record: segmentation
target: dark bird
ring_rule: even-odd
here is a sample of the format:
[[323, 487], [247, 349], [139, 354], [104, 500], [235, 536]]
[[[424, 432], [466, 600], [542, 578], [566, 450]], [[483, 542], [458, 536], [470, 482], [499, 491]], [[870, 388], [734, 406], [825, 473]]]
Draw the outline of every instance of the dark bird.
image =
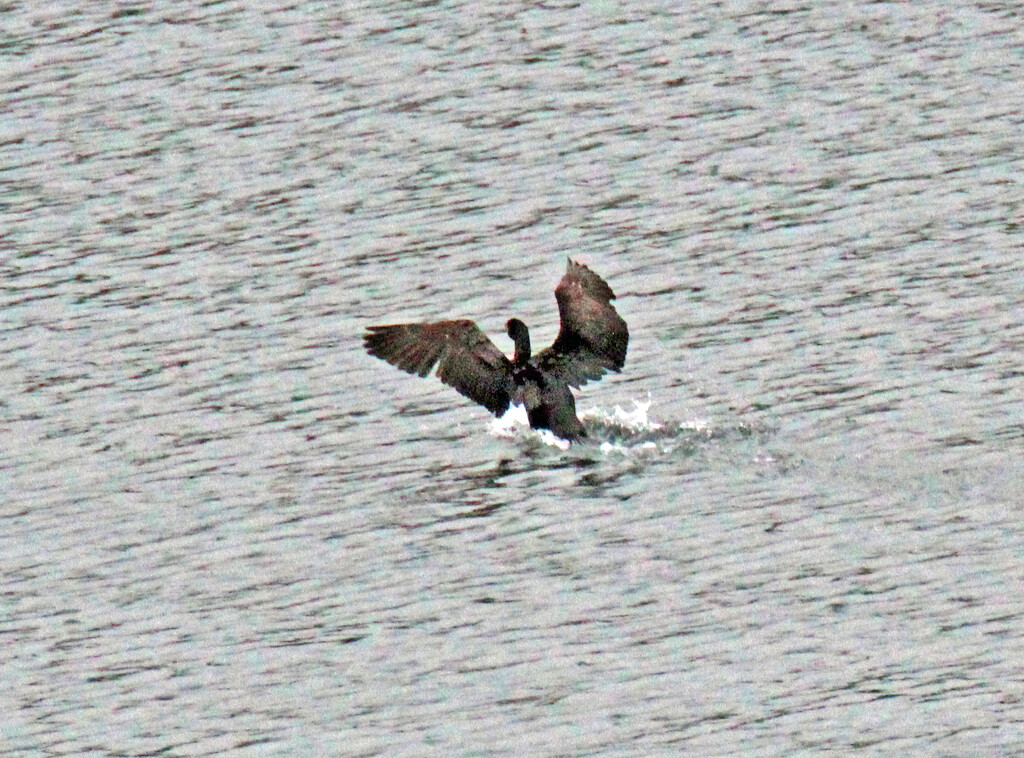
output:
[[517, 318], [507, 320], [506, 331], [516, 347], [510, 361], [472, 321], [463, 319], [438, 322], [369, 326], [364, 339], [368, 353], [412, 374], [426, 377], [436, 364], [438, 378], [500, 418], [512, 403], [525, 405], [531, 428], [548, 429], [561, 438], [575, 441], [587, 435], [576, 413], [574, 399], [569, 387], [580, 387], [588, 381], [600, 379], [606, 371], [619, 371], [625, 363], [629, 330], [610, 302], [616, 297], [607, 283], [587, 267], [569, 260], [566, 273], [555, 290], [560, 318], [560, 330], [554, 344], [532, 356], [528, 327]]

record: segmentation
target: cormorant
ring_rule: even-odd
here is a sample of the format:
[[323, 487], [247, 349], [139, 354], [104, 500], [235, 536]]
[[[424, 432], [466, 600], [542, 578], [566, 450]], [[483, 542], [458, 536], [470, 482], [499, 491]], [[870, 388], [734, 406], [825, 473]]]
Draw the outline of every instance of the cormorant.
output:
[[532, 356], [527, 326], [517, 318], [507, 320], [507, 334], [515, 343], [514, 357], [510, 361], [471, 320], [462, 319], [437, 322], [370, 326], [364, 338], [368, 353], [412, 374], [426, 377], [436, 364], [438, 378], [500, 418], [512, 403], [525, 405], [531, 428], [548, 429], [561, 438], [575, 441], [587, 435], [577, 416], [570, 386], [578, 388], [588, 381], [600, 379], [606, 371], [619, 371], [625, 363], [628, 339], [628, 327], [610, 302], [616, 296], [606, 282], [587, 267], [569, 260], [566, 273], [555, 290], [560, 318], [560, 330], [554, 344]]

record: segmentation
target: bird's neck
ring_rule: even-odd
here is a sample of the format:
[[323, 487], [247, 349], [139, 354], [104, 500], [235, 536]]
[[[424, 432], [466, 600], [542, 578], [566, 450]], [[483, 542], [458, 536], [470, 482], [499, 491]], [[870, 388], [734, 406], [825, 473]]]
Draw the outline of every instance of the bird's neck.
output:
[[529, 335], [524, 327], [514, 338], [515, 346], [515, 352], [513, 361], [515, 365], [520, 366], [525, 365], [531, 357], [531, 347]]

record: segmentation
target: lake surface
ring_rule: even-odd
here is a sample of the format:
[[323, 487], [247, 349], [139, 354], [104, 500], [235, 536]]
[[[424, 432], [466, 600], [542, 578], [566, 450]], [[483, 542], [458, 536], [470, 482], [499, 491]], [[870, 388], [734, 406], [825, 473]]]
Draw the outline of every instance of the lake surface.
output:
[[[1023, 26], [1015, 4], [853, 2], [812, 7], [757, 3], [55, 3], [0, 6], [0, 714], [0, 756], [97, 756], [1004, 756], [1024, 754], [1024, 282]], [[501, 425], [436, 379], [414, 378], [364, 354], [360, 337], [369, 324], [471, 317], [509, 354], [505, 319], [523, 318], [541, 348], [558, 332], [553, 290], [571, 255], [610, 283], [632, 334], [625, 371], [584, 387], [576, 402], [596, 442], [561, 450], [524, 426]]]

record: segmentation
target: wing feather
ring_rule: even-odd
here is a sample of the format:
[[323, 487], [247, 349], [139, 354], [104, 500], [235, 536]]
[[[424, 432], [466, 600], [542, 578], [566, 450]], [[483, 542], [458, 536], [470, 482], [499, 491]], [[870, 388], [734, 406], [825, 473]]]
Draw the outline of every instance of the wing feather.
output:
[[513, 390], [511, 362], [472, 321], [462, 319], [437, 322], [370, 326], [365, 334], [364, 341], [367, 352], [409, 373], [424, 377], [437, 365], [437, 376], [464, 396], [486, 408], [497, 416], [501, 416], [508, 408]]
[[555, 290], [560, 316], [560, 331], [554, 343], [536, 355], [537, 364], [544, 370], [553, 373], [572, 386], [579, 387], [588, 381], [600, 379], [606, 371], [619, 371], [624, 364], [628, 345], [628, 328], [611, 303], [615, 296], [608, 284], [587, 267], [569, 260], [566, 273]]

